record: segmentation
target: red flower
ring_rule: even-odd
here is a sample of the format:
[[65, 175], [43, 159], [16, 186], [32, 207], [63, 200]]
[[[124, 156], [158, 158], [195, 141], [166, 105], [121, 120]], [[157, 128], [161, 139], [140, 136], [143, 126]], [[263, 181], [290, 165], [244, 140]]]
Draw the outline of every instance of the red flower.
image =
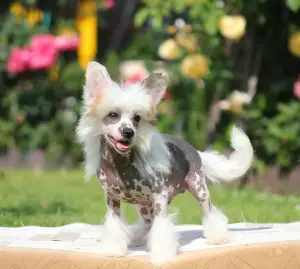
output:
[[115, 3], [115, 1], [113, 0], [104, 0], [104, 7], [106, 8], [110, 8], [114, 7]]
[[71, 51], [76, 50], [79, 45], [80, 41], [80, 40], [79, 36], [74, 34], [75, 35], [66, 35], [58, 36], [55, 41], [56, 47], [58, 50], [63, 51]]
[[299, 78], [295, 81], [294, 85], [294, 89], [293, 92], [296, 98], [299, 99], [300, 99], [300, 75]]
[[38, 35], [32, 38], [30, 46], [30, 52], [31, 56], [28, 63], [29, 69], [33, 71], [39, 70], [51, 67], [56, 61], [58, 55], [58, 51], [56, 45], [56, 41], [55, 37], [49, 34], [45, 34], [47, 35]]
[[7, 63], [7, 71], [11, 73], [21, 73], [26, 71], [28, 61], [30, 57], [30, 53], [28, 49], [26, 49], [14, 48]]
[[169, 90], [167, 89], [164, 95], [164, 99], [167, 100], [171, 100], [172, 98], [172, 96]]

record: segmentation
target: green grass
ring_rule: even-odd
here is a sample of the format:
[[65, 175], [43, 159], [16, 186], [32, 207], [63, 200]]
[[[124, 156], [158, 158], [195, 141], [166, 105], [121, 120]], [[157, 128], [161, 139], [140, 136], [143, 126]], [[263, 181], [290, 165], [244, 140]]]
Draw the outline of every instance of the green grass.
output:
[[[15, 170], [1, 172], [0, 177], [0, 226], [42, 225], [47, 226], [58, 226], [73, 222], [86, 222], [98, 225], [103, 218], [106, 210], [103, 197], [103, 192], [95, 177], [87, 183], [84, 182], [82, 171], [60, 171], [52, 172], [30, 171], [21, 171]], [[287, 222], [300, 220], [300, 198], [292, 196], [284, 196], [265, 194], [253, 190], [247, 189], [242, 190], [225, 188], [227, 186], [210, 186], [213, 203], [221, 209], [229, 218], [230, 222], [240, 222], [244, 221], [253, 222]], [[201, 223], [201, 210], [196, 200], [188, 193], [177, 197], [170, 205], [170, 211], [175, 211], [179, 213], [179, 223]], [[131, 223], [135, 217], [135, 211], [133, 207], [129, 205], [124, 205], [125, 212]]]

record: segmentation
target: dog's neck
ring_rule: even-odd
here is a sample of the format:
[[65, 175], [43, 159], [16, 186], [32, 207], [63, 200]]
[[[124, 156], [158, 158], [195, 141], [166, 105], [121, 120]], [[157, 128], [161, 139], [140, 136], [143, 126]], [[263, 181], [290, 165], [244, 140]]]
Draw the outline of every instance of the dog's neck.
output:
[[171, 161], [172, 163], [170, 153], [168, 147], [165, 143], [163, 138], [157, 132], [156, 137], [152, 137], [152, 141], [148, 149], [142, 148], [141, 150], [138, 146], [133, 147], [128, 155], [122, 155], [117, 153], [107, 142], [103, 137], [101, 138], [100, 155], [100, 166], [102, 166], [102, 161], [109, 162], [113, 167], [118, 168], [123, 168], [133, 166], [140, 172], [141, 176], [147, 178], [159, 176], [166, 175], [170, 173], [172, 168]]

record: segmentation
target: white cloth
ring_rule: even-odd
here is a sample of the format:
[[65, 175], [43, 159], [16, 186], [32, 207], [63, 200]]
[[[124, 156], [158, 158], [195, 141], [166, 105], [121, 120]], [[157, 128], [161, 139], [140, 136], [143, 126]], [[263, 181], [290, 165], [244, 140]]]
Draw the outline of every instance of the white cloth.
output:
[[[13, 228], [14, 227], [0, 227], [0, 247], [12, 247], [35, 248], [45, 249], [68, 250], [93, 253], [97, 253], [101, 244], [101, 226], [92, 225], [81, 223], [74, 223], [60, 227], [47, 227], [29, 226]], [[177, 228], [180, 233], [180, 251], [182, 252], [227, 246], [234, 246], [257, 243], [263, 243], [294, 240], [300, 240], [300, 222], [283, 224], [265, 224], [243, 223], [230, 224], [229, 228], [232, 240], [228, 244], [219, 246], [207, 244], [203, 234], [202, 226], [198, 225], [178, 225]], [[147, 248], [130, 249], [130, 255], [147, 255]]]

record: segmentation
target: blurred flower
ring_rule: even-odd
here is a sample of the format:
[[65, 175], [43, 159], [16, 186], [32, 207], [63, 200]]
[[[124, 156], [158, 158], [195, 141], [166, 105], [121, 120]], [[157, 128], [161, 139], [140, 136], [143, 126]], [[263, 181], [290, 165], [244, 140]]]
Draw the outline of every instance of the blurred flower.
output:
[[49, 34], [44, 34], [46, 35], [37, 35], [35, 36], [31, 39], [30, 48], [31, 53], [28, 65], [30, 70], [40, 70], [42, 69], [51, 67], [56, 61], [58, 55], [58, 51], [56, 45], [56, 41], [55, 37]]
[[57, 37], [56, 36], [55, 44], [57, 49], [61, 51], [72, 51], [77, 49], [79, 45], [80, 39], [78, 35], [77, 34], [73, 34], [71, 35], [61, 35]]
[[104, 7], [107, 8], [111, 8], [115, 6], [115, 1], [113, 0], [104, 0]]
[[176, 35], [176, 42], [182, 47], [186, 49], [189, 53], [193, 53], [197, 50], [198, 46], [198, 42], [196, 36], [192, 34], [188, 33], [180, 32]]
[[58, 80], [59, 77], [60, 65], [57, 63], [55, 64], [50, 67], [48, 76], [50, 81], [54, 81]]
[[26, 11], [20, 2], [15, 2], [11, 4], [10, 8], [10, 12], [15, 15], [16, 15], [17, 19], [17, 22], [20, 23], [21, 23], [23, 17], [25, 17], [26, 13]]
[[294, 85], [294, 89], [293, 91], [296, 98], [300, 99], [300, 75], [299, 78], [295, 81]]
[[71, 96], [66, 98], [65, 98], [64, 102], [66, 106], [71, 108], [76, 104], [76, 100], [75, 97]]
[[66, 109], [61, 112], [62, 114], [62, 118], [63, 118], [65, 122], [69, 123], [73, 123], [77, 121], [77, 116], [75, 112], [71, 109]]
[[227, 15], [221, 18], [219, 22], [219, 28], [221, 33], [224, 37], [229, 39], [232, 40], [238, 40], [242, 37], [244, 36], [246, 28], [246, 20], [243, 16], [239, 15], [235, 15], [231, 16]]
[[170, 25], [172, 26], [168, 26], [167, 31], [169, 34], [173, 34], [176, 33], [177, 29], [174, 25]]
[[30, 53], [28, 49], [13, 48], [12, 52], [7, 63], [7, 71], [10, 73], [21, 73], [26, 71], [28, 61], [30, 57]]
[[248, 93], [244, 92], [237, 91], [233, 91], [231, 95], [230, 95], [228, 99], [220, 101], [219, 103], [219, 107], [223, 110], [228, 110], [236, 114], [240, 114], [242, 111], [243, 105], [248, 104], [250, 103], [252, 98]]
[[159, 46], [158, 53], [158, 54], [162, 59], [167, 60], [175, 60], [179, 58], [180, 58], [181, 54], [180, 48], [174, 39], [169, 39], [165, 41]]
[[181, 71], [184, 76], [191, 78], [202, 78], [206, 76], [209, 72], [209, 59], [203, 55], [199, 54], [192, 54], [187, 56], [183, 59], [183, 60], [181, 64]]
[[294, 33], [290, 36], [288, 46], [289, 50], [294, 56], [299, 57], [300, 57], [300, 31], [298, 31]]
[[132, 74], [132, 75], [125, 78], [124, 83], [127, 84], [131, 84], [139, 82], [143, 80], [144, 78], [144, 76], [143, 75], [139, 73], [134, 73], [136, 74]]
[[187, 24], [186, 24], [183, 29], [185, 33], [186, 32], [191, 32], [192, 30], [192, 26]]
[[24, 9], [20, 2], [15, 2], [11, 4], [10, 8], [10, 12], [14, 14], [19, 15], [23, 13], [24, 11]]
[[122, 80], [126, 83], [135, 83], [144, 79], [149, 76], [149, 73], [145, 66], [145, 64], [143, 61], [133, 60], [129, 60], [127, 61], [123, 61], [120, 65], [120, 71]]
[[172, 98], [172, 96], [169, 90], [167, 89], [164, 95], [164, 98], [162, 99], [167, 100], [171, 100]]
[[21, 113], [19, 115], [18, 113], [15, 117], [15, 119], [18, 124], [22, 124], [23, 123], [25, 119], [25, 115]]
[[43, 12], [41, 10], [37, 9], [32, 9], [32, 8], [28, 11], [27, 16], [27, 21], [30, 26], [31, 26], [37, 23], [42, 21], [44, 16]]

